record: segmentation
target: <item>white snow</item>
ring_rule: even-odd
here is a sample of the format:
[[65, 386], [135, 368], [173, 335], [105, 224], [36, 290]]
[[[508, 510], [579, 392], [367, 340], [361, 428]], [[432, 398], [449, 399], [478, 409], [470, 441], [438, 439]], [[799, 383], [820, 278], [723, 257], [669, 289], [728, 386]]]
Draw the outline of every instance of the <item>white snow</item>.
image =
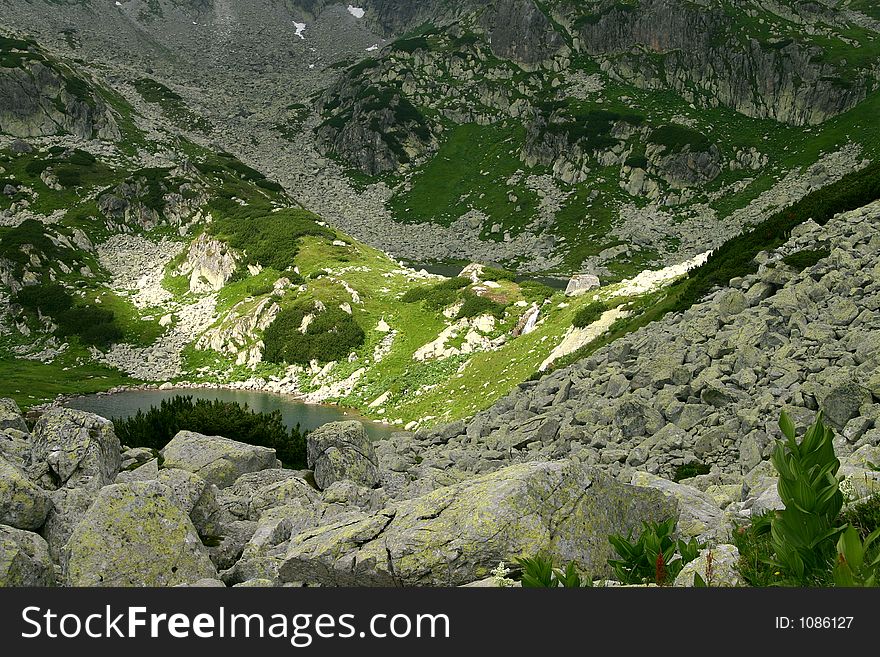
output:
[[627, 296], [633, 296], [646, 293], [666, 284], [687, 273], [694, 268], [700, 266], [706, 262], [711, 252], [705, 252], [687, 261], [659, 270], [645, 270], [632, 279], [623, 280], [621, 289], [616, 291], [616, 295]]
[[301, 23], [294, 21], [294, 25], [296, 29], [295, 35], [304, 40], [305, 38], [303, 34], [307, 26], [306, 23]]
[[366, 51], [369, 52], [377, 51], [379, 48], [379, 44], [374, 44], [374, 45], [367, 48]]
[[115, 4], [117, 7], [121, 7], [122, 5], [122, 3], [117, 0], [115, 3]]
[[359, 19], [364, 17], [365, 11], [363, 8], [355, 7], [352, 5], [348, 5], [347, 9], [353, 16]]

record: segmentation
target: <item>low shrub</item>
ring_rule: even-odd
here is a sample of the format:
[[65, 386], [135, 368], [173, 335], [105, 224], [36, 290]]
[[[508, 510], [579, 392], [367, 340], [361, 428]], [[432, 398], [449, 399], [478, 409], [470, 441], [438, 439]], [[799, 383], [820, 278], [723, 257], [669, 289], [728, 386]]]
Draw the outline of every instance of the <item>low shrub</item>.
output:
[[545, 300], [552, 297], [556, 291], [551, 287], [540, 282], [528, 280], [519, 283], [520, 290], [526, 301], [541, 303]]
[[799, 272], [811, 267], [830, 255], [830, 250], [826, 249], [809, 249], [796, 252], [784, 257], [782, 260], [785, 264]]
[[515, 273], [501, 268], [491, 267], [483, 267], [483, 272], [481, 277], [483, 280], [496, 281], [500, 281], [505, 280], [510, 281], [514, 281], [516, 277]]
[[506, 305], [495, 301], [489, 298], [480, 296], [468, 291], [464, 295], [464, 301], [462, 306], [457, 315], [456, 319], [472, 318], [484, 315], [491, 315], [498, 319], [503, 319], [506, 308]]
[[306, 468], [306, 454], [305, 435], [298, 425], [289, 431], [285, 428], [280, 411], [261, 413], [251, 411], [247, 405], [217, 400], [195, 400], [190, 396], [177, 396], [162, 401], [159, 407], [152, 407], [145, 413], [141, 411], [131, 418], [113, 420], [116, 433], [121, 443], [133, 447], [144, 447], [156, 450], [163, 449], [179, 431], [186, 430], [207, 435], [216, 435], [249, 444], [275, 449], [278, 458], [285, 467], [295, 469]]
[[56, 335], [61, 338], [77, 336], [84, 345], [105, 349], [122, 340], [124, 331], [118, 326], [114, 312], [96, 306], [75, 304], [72, 296], [61, 286], [56, 284], [41, 286], [33, 286], [22, 289], [14, 300], [28, 311], [41, 313], [52, 318], [57, 325]]
[[678, 466], [674, 474], [673, 480], [677, 482], [697, 476], [702, 475], [709, 474], [711, 470], [709, 466], [698, 461], [694, 461], [689, 463]]
[[[264, 334], [265, 350], [264, 357], [267, 362], [308, 365], [313, 360], [323, 363], [344, 360], [354, 350], [363, 345], [366, 336], [363, 330], [351, 315], [337, 308], [331, 308], [319, 313], [301, 305], [281, 311], [274, 321], [266, 330]], [[303, 334], [299, 330], [308, 314], [316, 315]]]
[[454, 277], [431, 286], [423, 286], [409, 290], [400, 298], [403, 303], [412, 303], [424, 301], [427, 308], [438, 310], [453, 304], [459, 296], [459, 291], [471, 285], [470, 279], [463, 277]]
[[577, 328], [584, 328], [599, 320], [606, 310], [605, 306], [602, 302], [596, 301], [580, 309], [575, 315], [572, 322], [573, 326]]

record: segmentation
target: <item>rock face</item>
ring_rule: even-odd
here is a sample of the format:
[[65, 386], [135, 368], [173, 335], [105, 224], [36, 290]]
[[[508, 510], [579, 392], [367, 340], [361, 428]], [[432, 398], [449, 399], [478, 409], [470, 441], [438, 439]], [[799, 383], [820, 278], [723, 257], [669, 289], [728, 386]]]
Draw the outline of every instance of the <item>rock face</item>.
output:
[[10, 63], [18, 65], [7, 67], [6, 62], [0, 68], [0, 132], [24, 138], [46, 136], [67, 133], [83, 139], [99, 139], [116, 140], [121, 136], [115, 119], [100, 96], [89, 89], [88, 85], [59, 63], [51, 61], [40, 53], [32, 44], [22, 42], [17, 55], [10, 56]]
[[46, 542], [43, 538], [36, 534], [0, 524], [0, 587], [42, 587], [53, 586], [55, 582], [54, 569]]
[[722, 544], [702, 550], [697, 558], [684, 566], [675, 580], [674, 587], [693, 587], [696, 572], [700, 575], [706, 585], [710, 587], [737, 587], [744, 586], [745, 582], [738, 570], [740, 555], [739, 551], [734, 545]]
[[307, 457], [309, 467], [314, 469], [316, 483], [319, 489], [325, 490], [338, 481], [347, 480], [366, 487], [373, 487], [379, 482], [377, 460], [375, 450], [360, 422], [350, 421], [344, 422], [329, 423], [310, 433], [307, 438]]
[[601, 286], [600, 280], [598, 276], [587, 274], [579, 274], [574, 276], [570, 279], [565, 291], [566, 296], [578, 296]]
[[631, 83], [647, 88], [673, 88], [688, 100], [728, 106], [746, 115], [761, 118], [769, 117], [796, 125], [817, 124], [852, 107], [866, 96], [868, 78], [860, 75], [855, 83], [842, 80], [844, 72], [841, 67], [822, 57], [815, 47], [804, 46], [792, 40], [763, 41], [756, 38], [740, 41], [741, 24], [722, 7], [706, 3], [698, 13], [682, 0], [648, 0], [640, 3], [637, 11], [624, 4], [593, 8], [587, 17], [576, 22], [572, 31], [580, 50], [604, 59], [604, 66]]
[[527, 555], [549, 554], [558, 562], [575, 561], [584, 571], [600, 575], [607, 572], [607, 558], [612, 555], [607, 535], [635, 530], [645, 520], [657, 520], [676, 514], [675, 505], [655, 491], [630, 487], [610, 480], [593, 469], [567, 462], [517, 464], [501, 471], [441, 489], [373, 515], [326, 525], [293, 538], [280, 571], [281, 580], [331, 585], [377, 585], [381, 586], [460, 585], [488, 575], [499, 561]]
[[0, 400], [0, 431], [4, 431], [8, 429], [13, 429], [25, 433], [29, 432], [21, 411], [16, 402], [11, 399], [5, 398]]
[[0, 455], [0, 524], [7, 525], [20, 529], [29, 530], [37, 530], [43, 526], [50, 508], [50, 501], [48, 495], [41, 489], [32, 483], [24, 472]]
[[166, 446], [162, 451], [165, 467], [182, 469], [197, 474], [207, 481], [221, 488], [232, 485], [242, 474], [280, 467], [274, 449], [255, 446], [220, 437], [211, 437], [187, 431], [180, 431]]
[[190, 245], [185, 261], [179, 269], [180, 274], [190, 276], [190, 291], [199, 294], [219, 291], [225, 286], [237, 268], [237, 256], [226, 244], [210, 237], [204, 232]]
[[72, 586], [173, 586], [208, 578], [217, 579], [217, 573], [188, 516], [168, 499], [168, 488], [157, 482], [135, 482], [105, 487], [73, 533], [65, 550], [63, 562], [65, 584]]
[[51, 489], [65, 487], [70, 488], [80, 487], [96, 489], [113, 483], [121, 465], [120, 444], [111, 422], [98, 416], [73, 409], [57, 408], [46, 412], [35, 425], [31, 447], [31, 459], [33, 463], [47, 465], [39, 483]]

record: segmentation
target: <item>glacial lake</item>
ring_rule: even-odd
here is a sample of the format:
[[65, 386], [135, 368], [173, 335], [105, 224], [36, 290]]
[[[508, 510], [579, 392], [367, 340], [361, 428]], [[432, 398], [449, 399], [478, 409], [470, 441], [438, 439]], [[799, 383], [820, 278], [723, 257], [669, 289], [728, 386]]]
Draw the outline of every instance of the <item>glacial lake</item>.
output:
[[400, 430], [390, 426], [364, 419], [354, 413], [335, 406], [306, 404], [291, 396], [262, 392], [215, 389], [182, 389], [165, 391], [151, 390], [134, 390], [108, 395], [90, 395], [73, 398], [64, 405], [69, 407], [93, 413], [106, 418], [125, 418], [133, 416], [140, 410], [145, 412], [154, 406], [158, 407], [162, 401], [179, 395], [190, 396], [194, 399], [217, 400], [247, 404], [250, 409], [257, 412], [281, 411], [284, 423], [289, 429], [299, 424], [303, 430], [311, 430], [330, 422], [346, 420], [357, 420], [362, 421], [368, 434], [373, 441], [389, 438], [393, 431]]

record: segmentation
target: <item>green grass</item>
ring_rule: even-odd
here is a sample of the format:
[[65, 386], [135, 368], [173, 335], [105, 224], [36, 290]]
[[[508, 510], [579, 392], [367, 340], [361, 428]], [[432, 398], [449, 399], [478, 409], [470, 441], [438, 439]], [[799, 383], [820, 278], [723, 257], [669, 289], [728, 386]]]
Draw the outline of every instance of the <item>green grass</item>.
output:
[[[414, 173], [411, 191], [397, 194], [391, 199], [390, 208], [397, 220], [408, 223], [436, 222], [447, 226], [472, 209], [480, 210], [490, 217], [488, 229], [494, 223], [499, 223], [506, 230], [516, 233], [522, 228], [523, 218], [533, 215], [537, 206], [537, 196], [523, 185], [507, 186], [506, 181], [522, 166], [518, 158], [519, 147], [524, 137], [523, 127], [504, 124], [489, 126], [468, 124], [452, 127], [438, 152], [429, 162]], [[509, 191], [517, 197], [516, 201], [509, 200]]]
[[23, 409], [53, 400], [60, 394], [70, 395], [87, 394], [108, 390], [115, 386], [136, 384], [136, 380], [127, 377], [116, 370], [102, 366], [85, 362], [71, 362], [63, 357], [51, 365], [33, 361], [4, 358], [0, 360], [0, 397], [12, 397]]

